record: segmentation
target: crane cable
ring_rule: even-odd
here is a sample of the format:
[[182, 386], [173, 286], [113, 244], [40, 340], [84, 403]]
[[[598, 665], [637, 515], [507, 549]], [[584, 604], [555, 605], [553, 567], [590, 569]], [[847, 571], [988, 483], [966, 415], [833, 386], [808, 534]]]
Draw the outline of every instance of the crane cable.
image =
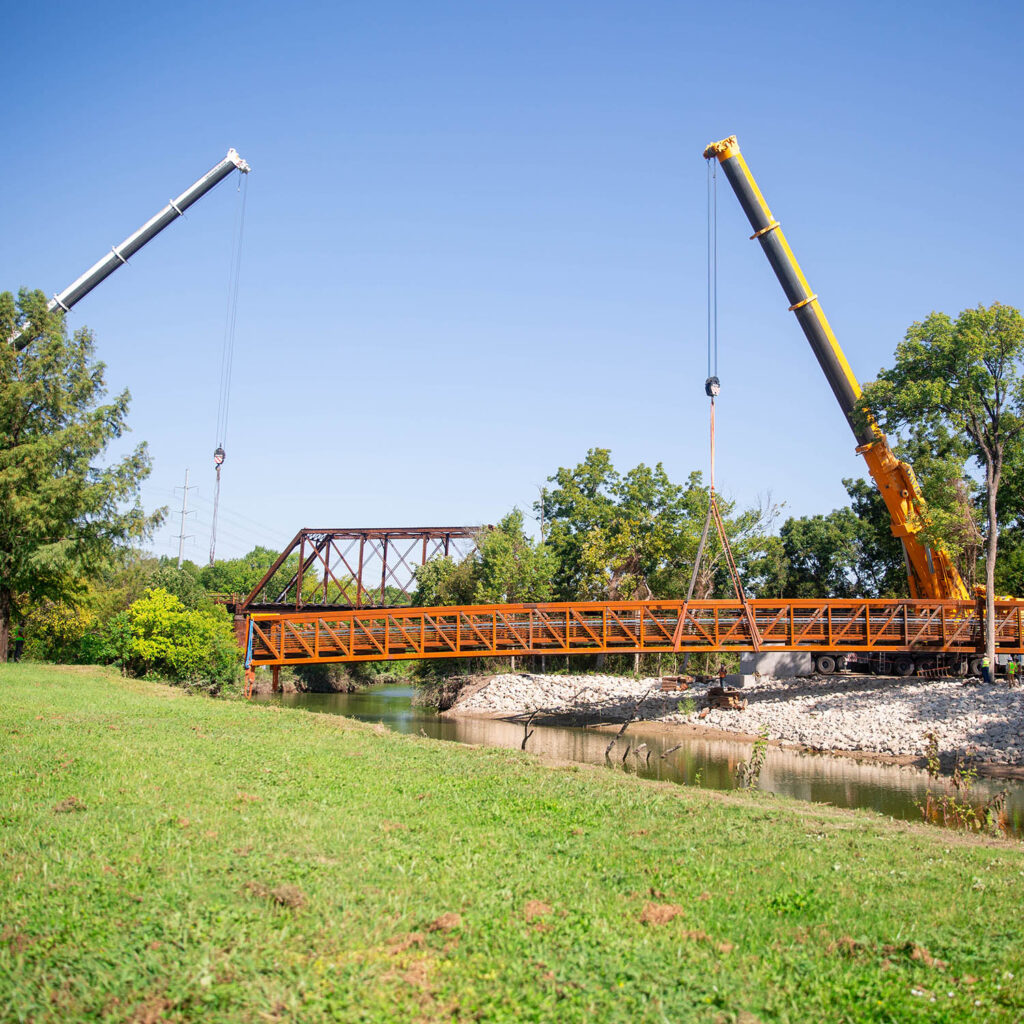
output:
[[[709, 493], [708, 508], [691, 575], [686, 598], [680, 612], [673, 639], [673, 647], [680, 647], [684, 624], [703, 558], [711, 522], [714, 521], [736, 597], [742, 605], [755, 651], [760, 649], [761, 637], [745, 594], [715, 494], [715, 457], [716, 451], [715, 400], [720, 391], [718, 371], [717, 214], [717, 160], [709, 158], [707, 181], [707, 376], [704, 390], [710, 401], [709, 442]], [[684, 659], [684, 669], [690, 658], [688, 653]]]
[[229, 415], [235, 343], [243, 235], [244, 231], [248, 180], [248, 175], [243, 175], [238, 187], [241, 196], [236, 224], [232, 237], [232, 247], [229, 268], [227, 307], [223, 342], [222, 346], [216, 429], [216, 447], [214, 453], [214, 461], [216, 477], [211, 524], [209, 566], [215, 563], [216, 539], [222, 465], [226, 457], [225, 447]]

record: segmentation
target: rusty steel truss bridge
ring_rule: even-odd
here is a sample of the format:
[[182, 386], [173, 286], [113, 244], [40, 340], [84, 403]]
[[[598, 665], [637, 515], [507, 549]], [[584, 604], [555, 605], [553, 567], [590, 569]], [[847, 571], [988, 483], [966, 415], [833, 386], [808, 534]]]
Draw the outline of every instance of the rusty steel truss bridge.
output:
[[229, 604], [236, 614], [270, 611], [296, 611], [311, 607], [327, 610], [344, 610], [409, 604], [415, 585], [415, 569], [435, 557], [449, 557], [458, 562], [476, 550], [477, 538], [488, 526], [452, 527], [342, 528], [301, 528], [249, 594]]
[[[968, 657], [984, 650], [984, 608], [973, 602], [913, 599], [757, 599], [692, 601], [586, 602], [326, 610], [249, 611], [245, 623], [248, 664], [278, 666], [315, 663], [534, 655], [779, 651], [913, 653], [919, 668], [946, 655]], [[1024, 600], [996, 601], [996, 642], [999, 653], [1024, 653]]]

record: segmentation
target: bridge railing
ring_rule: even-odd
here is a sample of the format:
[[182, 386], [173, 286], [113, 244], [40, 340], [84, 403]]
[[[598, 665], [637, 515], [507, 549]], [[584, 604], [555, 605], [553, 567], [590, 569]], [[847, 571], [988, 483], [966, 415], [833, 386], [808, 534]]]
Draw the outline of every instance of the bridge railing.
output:
[[[926, 651], [969, 654], [979, 650], [983, 642], [983, 620], [972, 602], [873, 599], [763, 600], [748, 602], [758, 635], [756, 645], [742, 603], [735, 601], [574, 602], [519, 605], [490, 605], [318, 612], [253, 613], [250, 617], [252, 633], [252, 664], [259, 665], [544, 654], [706, 652], [767, 650], [782, 651]], [[997, 642], [1000, 652], [1024, 652], [1024, 601], [996, 602]]]

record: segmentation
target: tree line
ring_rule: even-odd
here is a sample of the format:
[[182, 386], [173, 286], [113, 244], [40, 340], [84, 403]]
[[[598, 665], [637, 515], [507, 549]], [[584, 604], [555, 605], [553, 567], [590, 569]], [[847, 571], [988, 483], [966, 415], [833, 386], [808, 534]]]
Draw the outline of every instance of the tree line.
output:
[[[210, 595], [249, 592], [278, 555], [267, 547], [203, 568], [148, 556], [144, 547], [167, 511], [144, 512], [138, 492], [152, 465], [144, 443], [116, 462], [107, 457], [108, 446], [127, 430], [128, 392], [109, 398], [91, 334], [85, 327], [69, 335], [62, 315], [49, 312], [42, 292], [0, 293], [0, 338], [21, 332], [31, 342], [20, 351], [0, 343], [0, 662], [7, 659], [12, 640], [22, 641], [25, 656], [47, 660], [115, 662], [131, 673], [228, 682], [237, 677], [240, 659], [228, 614]], [[897, 455], [914, 465], [930, 509], [923, 537], [949, 551], [969, 585], [979, 579], [994, 593], [1024, 594], [1024, 319], [1016, 309], [998, 304], [964, 311], [956, 319], [937, 312], [912, 325], [896, 349], [894, 363], [863, 391], [862, 416], [872, 416], [889, 434]], [[512, 509], [480, 539], [476, 554], [460, 563], [441, 557], [417, 568], [414, 604], [427, 605], [565, 600], [682, 598], [692, 584], [694, 598], [732, 597], [732, 585], [713, 529], [696, 577], [693, 570], [709, 502], [707, 483], [697, 470], [675, 483], [661, 464], [616, 468], [609, 449], [594, 447], [577, 465], [554, 470], [533, 509]], [[747, 508], [718, 497], [723, 521], [747, 594], [758, 597], [900, 597], [908, 594], [903, 554], [878, 491], [865, 479], [843, 480], [850, 502], [825, 514], [784, 517], [784, 504], [765, 501]], [[541, 537], [527, 527], [527, 514], [543, 525]], [[283, 582], [296, 568], [287, 563], [278, 571]]]

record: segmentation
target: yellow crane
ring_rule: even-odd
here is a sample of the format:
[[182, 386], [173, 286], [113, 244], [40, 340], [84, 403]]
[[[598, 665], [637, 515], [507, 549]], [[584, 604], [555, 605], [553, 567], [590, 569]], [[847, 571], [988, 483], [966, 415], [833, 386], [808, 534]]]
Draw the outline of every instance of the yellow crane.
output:
[[822, 309], [817, 295], [813, 293], [777, 221], [773, 216], [744, 159], [735, 135], [709, 145], [704, 152], [705, 159], [717, 159], [753, 229], [752, 239], [758, 240], [822, 369], [858, 441], [857, 452], [864, 457], [869, 472], [885, 502], [891, 518], [892, 533], [902, 541], [912, 598], [971, 600], [971, 595], [946, 550], [925, 544], [919, 536], [928, 522], [927, 508], [912, 468], [894, 456], [883, 430], [873, 421], [863, 423], [855, 414], [862, 391]]

